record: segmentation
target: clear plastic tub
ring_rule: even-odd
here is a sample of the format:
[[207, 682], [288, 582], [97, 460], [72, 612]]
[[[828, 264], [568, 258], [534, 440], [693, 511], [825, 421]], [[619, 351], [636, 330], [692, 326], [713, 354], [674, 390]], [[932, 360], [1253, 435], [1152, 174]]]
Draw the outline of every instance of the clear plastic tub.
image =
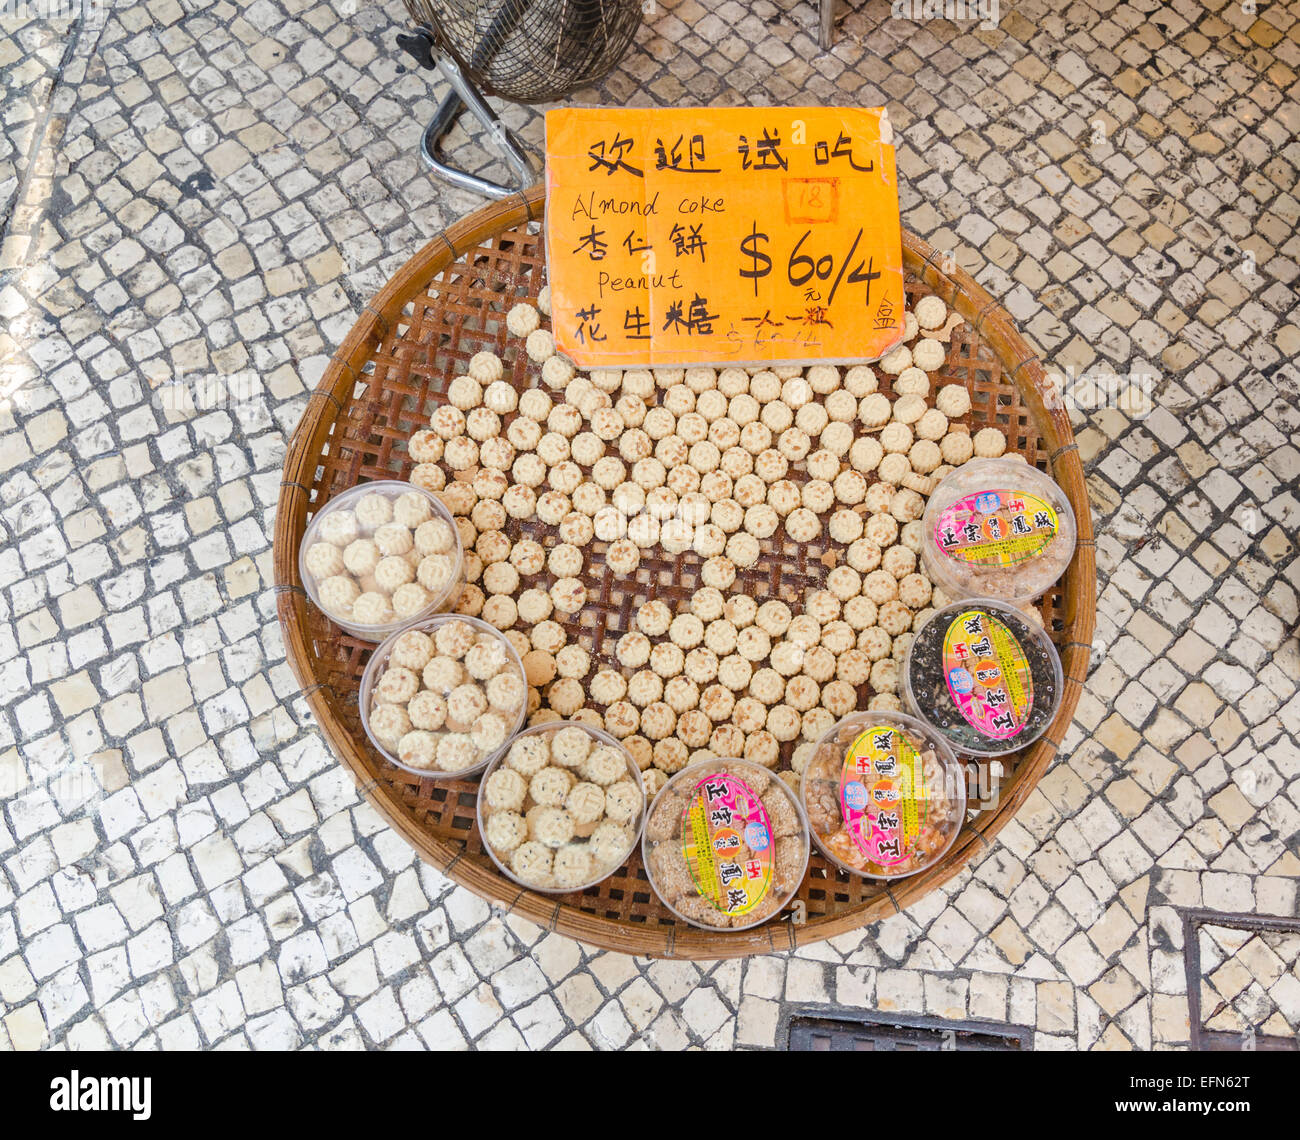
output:
[[923, 517], [922, 564], [929, 578], [951, 598], [994, 597], [1022, 607], [1045, 592], [1066, 572], [1077, 544], [1077, 524], [1068, 498], [1052, 478], [1019, 458], [974, 458], [949, 473], [931, 493]]
[[800, 800], [781, 778], [757, 764], [746, 760], [716, 759], [693, 763], [674, 775], [653, 801], [643, 840], [643, 857], [652, 889], [671, 911], [686, 922], [705, 929], [728, 928], [738, 930], [754, 927], [778, 914], [795, 895], [806, 873], [809, 855], [808, 823]]
[[802, 773], [800, 791], [813, 840], [826, 857], [847, 872], [871, 879], [893, 880], [916, 874], [937, 862], [951, 847], [964, 821], [967, 799], [965, 770], [943, 738], [916, 718], [885, 710], [853, 712], [836, 723], [820, 738]]
[[1059, 656], [1045, 630], [1010, 603], [990, 598], [974, 598], [948, 604], [934, 612], [918, 630], [908, 648], [901, 678], [906, 709], [943, 737], [957, 751], [985, 757], [1001, 756], [1029, 745], [1045, 732], [1055, 717], [1063, 692], [1063, 674]]
[[331, 499], [308, 523], [299, 551], [299, 573], [310, 600], [338, 626], [359, 639], [378, 642], [412, 622], [454, 607], [464, 584], [464, 559], [459, 533], [450, 512], [433, 493], [400, 480], [385, 480], [360, 484]]
[[503, 874], [526, 888], [546, 893], [564, 894], [585, 890], [613, 874], [631, 855], [644, 829], [646, 803], [641, 774], [630, 752], [604, 731], [575, 721], [551, 721], [521, 731], [489, 766], [480, 785], [477, 806], [479, 829], [486, 851]]
[[527, 685], [521, 660], [506, 636], [480, 619], [451, 614], [441, 614], [413, 623], [394, 634], [375, 649], [362, 676], [358, 700], [363, 728], [375, 748], [395, 766], [423, 777], [448, 779], [472, 776], [500, 755], [523, 723], [527, 708]]

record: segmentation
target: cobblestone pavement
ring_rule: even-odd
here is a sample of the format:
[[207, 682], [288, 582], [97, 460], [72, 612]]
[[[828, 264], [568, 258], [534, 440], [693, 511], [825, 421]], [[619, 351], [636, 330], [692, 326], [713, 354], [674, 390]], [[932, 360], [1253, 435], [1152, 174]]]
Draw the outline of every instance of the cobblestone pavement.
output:
[[[481, 202], [430, 182], [414, 150], [440, 89], [393, 54], [400, 5], [134, 0], [53, 20], [9, 0], [0, 7], [0, 61], [6, 84], [0, 166], [5, 221], [0, 267], [0, 520], [0, 1045], [7, 1047], [715, 1047], [783, 1045], [790, 1014], [834, 1005], [1029, 1025], [1037, 1048], [1171, 1047], [1189, 1042], [1182, 909], [1296, 916], [1300, 819], [1300, 647], [1297, 643], [1300, 400], [1298, 278], [1300, 5], [1214, 1], [1003, 3], [997, 27], [892, 19], [882, 0], [854, 4], [829, 54], [818, 51], [812, 2], [660, 0], [621, 67], [579, 102], [886, 103], [898, 128], [904, 223], [975, 273], [1058, 370], [1100, 368], [1155, 377], [1155, 409], [1143, 419], [1106, 407], [1076, 419], [1099, 536], [1099, 633], [1093, 670], [1058, 760], [986, 856], [901, 916], [792, 955], [701, 965], [595, 953], [490, 909], [430, 869], [361, 801], [312, 728], [283, 654], [271, 591], [270, 529], [285, 441], [330, 353], [373, 292], [428, 237]], [[1300, 1021], [1300, 954], [1294, 934], [1252, 937], [1229, 925], [1201, 928], [1204, 1014], [1219, 1029], [1294, 1033]], [[514, 109], [508, 119], [532, 145], [542, 140], [536, 113]], [[197, 393], [190, 407], [155, 391], [181, 378]], [[456, 151], [481, 166], [478, 148], [460, 132]]]

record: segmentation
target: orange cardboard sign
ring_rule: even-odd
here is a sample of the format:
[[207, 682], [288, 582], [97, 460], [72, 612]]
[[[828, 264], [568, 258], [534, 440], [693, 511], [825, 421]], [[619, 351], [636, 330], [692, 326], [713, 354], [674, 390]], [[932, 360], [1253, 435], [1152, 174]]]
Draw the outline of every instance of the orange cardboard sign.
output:
[[904, 302], [900, 225], [892, 130], [883, 109], [779, 108], [566, 109], [547, 112], [547, 237], [553, 332], [559, 349], [583, 367], [864, 361], [878, 358], [901, 340]]

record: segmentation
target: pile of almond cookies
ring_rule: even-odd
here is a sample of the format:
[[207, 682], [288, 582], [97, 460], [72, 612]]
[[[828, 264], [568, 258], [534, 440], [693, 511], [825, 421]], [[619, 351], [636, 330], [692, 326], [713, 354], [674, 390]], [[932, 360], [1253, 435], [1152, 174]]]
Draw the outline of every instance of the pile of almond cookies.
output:
[[[756, 761], [794, 786], [815, 742], [835, 720], [862, 705], [899, 711], [898, 674], [913, 632], [946, 597], [927, 578], [919, 559], [925, 498], [946, 474], [970, 458], [1004, 454], [1007, 440], [997, 428], [969, 431], [970, 394], [962, 384], [936, 384], [957, 317], [935, 296], [922, 297], [905, 316], [904, 342], [874, 365], [579, 370], [557, 351], [542, 318], [550, 314], [547, 288], [536, 301], [512, 306], [505, 322], [537, 369], [533, 387], [517, 391], [498, 356], [482, 351], [448, 385], [447, 400], [409, 441], [412, 483], [438, 494], [454, 517], [465, 550], [467, 583], [457, 608], [504, 631], [526, 667], [530, 724], [568, 718], [602, 728], [632, 751], [650, 796], [691, 761], [737, 757]], [[605, 631], [598, 641], [579, 613], [607, 575], [644, 596], [627, 629]], [[806, 546], [819, 586], [796, 597], [768, 597], [768, 561], [779, 546], [784, 553]], [[678, 557], [697, 563], [690, 594], [657, 590], [663, 560]]]

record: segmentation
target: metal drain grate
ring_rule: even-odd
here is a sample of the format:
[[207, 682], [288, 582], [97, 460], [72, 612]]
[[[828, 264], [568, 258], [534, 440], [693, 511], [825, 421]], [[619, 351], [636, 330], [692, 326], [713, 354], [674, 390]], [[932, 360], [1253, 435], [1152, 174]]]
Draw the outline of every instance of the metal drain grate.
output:
[[1182, 911], [1191, 1048], [1210, 1051], [1300, 1051], [1300, 919], [1190, 909]]
[[886, 1020], [862, 1015], [833, 1017], [811, 1016], [794, 1016], [790, 1021], [788, 1049], [792, 1051], [1024, 1051], [1032, 1048], [1032, 1028], [986, 1022], [962, 1022], [898, 1016]]

